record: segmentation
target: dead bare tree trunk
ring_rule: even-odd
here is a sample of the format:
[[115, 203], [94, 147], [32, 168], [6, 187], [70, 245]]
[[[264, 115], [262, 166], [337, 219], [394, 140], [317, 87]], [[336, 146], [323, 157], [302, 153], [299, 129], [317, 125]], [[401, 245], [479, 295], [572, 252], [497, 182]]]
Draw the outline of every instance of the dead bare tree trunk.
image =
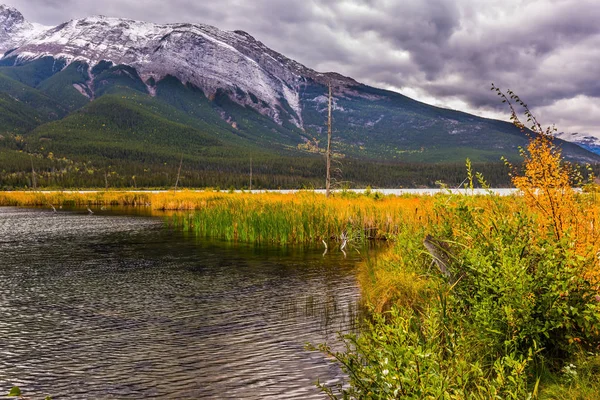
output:
[[331, 157], [331, 148], [332, 126], [332, 93], [331, 82], [328, 86], [329, 88], [328, 111], [328, 139], [327, 143], [326, 164], [326, 197], [328, 198], [330, 195], [330, 179]]
[[250, 158], [250, 175], [249, 186], [249, 190], [252, 191], [252, 179], [253, 175], [252, 162], [252, 158]]
[[181, 169], [182, 167], [183, 153], [182, 153], [180, 161], [180, 163], [179, 167], [176, 181], [174, 191], [176, 193], [180, 176]]
[[36, 178], [36, 174], [34, 168], [33, 159], [31, 155], [30, 156], [32, 172], [32, 182], [33, 190], [36, 190], [37, 186]]

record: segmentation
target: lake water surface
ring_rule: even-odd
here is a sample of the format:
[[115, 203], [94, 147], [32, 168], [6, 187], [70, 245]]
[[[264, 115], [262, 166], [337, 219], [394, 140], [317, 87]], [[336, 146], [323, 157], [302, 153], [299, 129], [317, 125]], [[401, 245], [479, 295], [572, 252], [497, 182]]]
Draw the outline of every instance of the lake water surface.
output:
[[49, 394], [55, 399], [237, 398], [248, 399], [325, 398], [314, 386], [314, 381], [337, 383], [343, 378], [341, 371], [322, 354], [305, 350], [305, 343], [337, 342], [337, 332], [351, 330], [357, 313], [358, 292], [355, 280], [355, 268], [360, 256], [355, 250], [345, 258], [341, 252], [332, 251], [324, 256], [321, 249], [276, 249], [198, 240], [166, 227], [162, 218], [97, 211], [94, 215], [76, 211], [0, 208], [0, 393], [6, 393], [13, 384], [19, 385], [29, 398], [41, 398]]

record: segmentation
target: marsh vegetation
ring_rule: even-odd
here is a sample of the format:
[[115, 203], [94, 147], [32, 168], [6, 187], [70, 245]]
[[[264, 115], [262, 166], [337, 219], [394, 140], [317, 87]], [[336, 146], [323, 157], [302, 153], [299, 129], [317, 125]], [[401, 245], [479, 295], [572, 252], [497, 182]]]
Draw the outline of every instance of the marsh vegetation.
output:
[[[0, 194], [0, 204], [49, 207], [131, 205], [163, 212], [172, 210], [166, 221], [188, 235], [250, 245], [267, 245], [274, 248], [321, 247], [358, 253], [359, 247], [353, 244], [386, 240], [385, 254], [363, 260], [357, 274], [363, 301], [369, 308], [369, 317], [360, 333], [343, 336], [345, 348], [332, 348], [329, 343], [314, 347], [335, 359], [347, 375], [348, 385], [318, 384], [331, 398], [497, 399], [596, 399], [600, 389], [600, 198], [590, 170], [586, 174], [564, 161], [550, 134], [525, 110], [534, 127], [528, 147], [522, 151], [523, 166], [507, 165], [512, 183], [520, 192], [509, 196], [484, 195], [386, 196], [373, 191], [361, 195], [349, 192], [336, 193], [329, 198], [310, 192], [296, 194], [200, 192], [136, 193], [60, 193], [18, 192]], [[309, 316], [314, 308], [314, 297], [287, 302], [281, 315], [302, 310]], [[467, 161], [464, 183], [468, 190], [488, 185], [483, 174], [476, 173]], [[520, 99], [510, 93], [502, 98], [520, 104]], [[343, 319], [356, 315], [353, 308], [349, 308]], [[326, 321], [332, 309], [326, 307], [322, 316]], [[514, 123], [523, 127], [514, 112]]]

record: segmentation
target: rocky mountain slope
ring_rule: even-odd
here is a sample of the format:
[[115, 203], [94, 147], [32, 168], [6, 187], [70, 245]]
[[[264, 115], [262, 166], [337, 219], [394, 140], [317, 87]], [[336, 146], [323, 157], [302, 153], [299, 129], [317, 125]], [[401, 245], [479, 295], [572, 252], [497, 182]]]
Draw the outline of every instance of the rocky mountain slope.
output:
[[45, 31], [50, 28], [39, 24], [27, 22], [19, 11], [14, 8], [0, 4], [0, 53], [3, 53], [20, 45], [26, 42], [30, 39], [39, 36]]
[[[85, 63], [89, 69], [90, 78], [93, 79], [92, 68], [102, 62], [108, 62], [114, 65], [128, 65], [135, 69], [151, 95], [155, 90], [154, 83], [171, 75], [185, 84], [191, 84], [202, 89], [206, 96], [215, 96], [219, 89], [235, 91], [237, 95], [233, 99], [240, 104], [247, 105], [280, 123], [283, 117], [281, 109], [289, 109], [289, 121], [302, 128], [300, 97], [303, 85], [310, 81], [323, 84], [332, 81], [340, 92], [346, 92], [350, 86], [356, 85], [356, 81], [334, 74], [320, 74], [271, 50], [243, 31], [225, 32], [211, 26], [199, 24], [171, 24], [161, 25], [131, 20], [98, 16], [69, 21], [56, 27], [42, 29], [27, 22], [17, 10], [4, 7], [2, 12], [6, 33], [0, 51], [9, 51], [4, 58], [18, 65], [48, 56], [64, 61], [66, 66], [74, 62]], [[94, 97], [94, 88], [88, 85], [84, 91]]]

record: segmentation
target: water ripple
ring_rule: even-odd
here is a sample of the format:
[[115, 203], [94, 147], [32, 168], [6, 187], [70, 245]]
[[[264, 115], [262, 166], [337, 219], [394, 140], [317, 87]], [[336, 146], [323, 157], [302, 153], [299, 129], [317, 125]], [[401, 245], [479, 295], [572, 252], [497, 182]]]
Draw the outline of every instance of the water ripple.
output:
[[0, 392], [17, 383], [31, 398], [51, 395], [56, 399], [224, 398], [241, 399], [324, 398], [313, 385], [315, 381], [340, 382], [343, 377], [340, 370], [320, 353], [304, 350], [305, 343], [337, 342], [337, 332], [351, 330], [356, 316], [357, 291], [354, 275], [355, 255], [345, 259], [333, 251], [323, 259], [319, 251], [265, 249], [214, 242], [198, 242], [166, 229], [160, 219], [81, 212], [57, 212], [0, 207], [0, 381]]

